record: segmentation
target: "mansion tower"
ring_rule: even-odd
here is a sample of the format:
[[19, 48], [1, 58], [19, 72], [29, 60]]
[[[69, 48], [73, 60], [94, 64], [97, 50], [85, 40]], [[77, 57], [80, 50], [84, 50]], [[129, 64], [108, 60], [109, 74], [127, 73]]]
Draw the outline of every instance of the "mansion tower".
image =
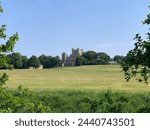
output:
[[62, 67], [67, 66], [75, 66], [76, 64], [76, 60], [78, 56], [82, 56], [83, 53], [83, 49], [78, 49], [80, 48], [74, 49], [72, 47], [72, 53], [69, 57], [65, 52], [63, 53], [62, 54]]

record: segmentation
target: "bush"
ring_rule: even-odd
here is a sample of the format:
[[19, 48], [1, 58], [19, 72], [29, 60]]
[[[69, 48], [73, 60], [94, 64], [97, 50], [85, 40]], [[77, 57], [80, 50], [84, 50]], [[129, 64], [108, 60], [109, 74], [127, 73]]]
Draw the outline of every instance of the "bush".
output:
[[149, 113], [150, 111], [150, 93], [148, 94], [138, 94], [118, 93], [114, 93], [110, 91], [97, 93], [86, 92], [74, 91], [70, 91], [48, 92], [32, 92], [27, 89], [25, 89], [21, 86], [19, 87], [18, 87], [17, 91], [7, 91], [7, 89], [1, 87], [0, 90], [0, 112], [6, 113], [10, 112], [15, 113], [33, 113], [31, 112], [38, 113], [45, 113], [49, 112], [60, 113], [71, 113], [69, 112], [76, 113], [138, 113]]
[[34, 101], [34, 97], [31, 92], [27, 89], [23, 89], [21, 85], [18, 89], [19, 90], [15, 93], [10, 92], [8, 91], [4, 88], [0, 87], [0, 112], [7, 113], [9, 112], [14, 113], [30, 113], [34, 112], [38, 113], [45, 112], [49, 112], [51, 111], [49, 107], [44, 105], [39, 101]]

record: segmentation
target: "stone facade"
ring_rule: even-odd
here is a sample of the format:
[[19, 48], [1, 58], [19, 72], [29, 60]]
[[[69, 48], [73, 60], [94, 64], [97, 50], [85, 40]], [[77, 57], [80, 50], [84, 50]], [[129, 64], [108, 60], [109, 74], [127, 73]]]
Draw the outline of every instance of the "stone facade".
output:
[[80, 48], [74, 49], [72, 47], [72, 53], [69, 57], [65, 52], [63, 53], [62, 54], [62, 67], [67, 66], [75, 66], [76, 64], [76, 59], [78, 56], [82, 56], [83, 52], [83, 49], [78, 49]]

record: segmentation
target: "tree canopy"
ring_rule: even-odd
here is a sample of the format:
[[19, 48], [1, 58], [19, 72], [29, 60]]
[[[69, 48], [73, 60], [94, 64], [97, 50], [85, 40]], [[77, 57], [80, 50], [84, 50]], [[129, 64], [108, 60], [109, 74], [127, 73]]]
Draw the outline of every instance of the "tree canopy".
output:
[[15, 69], [20, 68], [22, 68], [23, 65], [22, 56], [20, 53], [13, 53], [11, 54], [10, 54], [6, 57], [8, 57], [8, 63], [13, 65], [13, 66]]
[[[146, 33], [147, 37], [148, 38], [144, 39], [139, 35], [141, 34], [136, 34], [135, 39], [134, 37], [135, 42], [135, 46], [134, 49], [133, 49], [128, 52], [121, 65], [124, 72], [125, 78], [128, 82], [132, 77], [137, 77], [136, 79], [140, 82], [145, 81], [143, 82], [148, 83], [148, 79], [150, 75], [150, 32], [148, 32]], [[143, 22], [144, 25], [149, 25], [150, 23], [150, 14], [148, 14], [146, 19]]]
[[84, 65], [106, 65], [110, 64], [111, 59], [110, 56], [103, 52], [99, 52], [97, 53], [93, 51], [86, 51], [88, 52], [84, 52], [82, 56], [78, 56], [76, 60], [76, 64], [77, 66]]
[[113, 59], [113, 60], [119, 64], [121, 64], [123, 60], [124, 56], [116, 55], [115, 55]]
[[[18, 34], [18, 33], [13, 34], [12, 36], [8, 37], [7, 36], [5, 32], [6, 32], [6, 25], [1, 25], [0, 30], [0, 39], [2, 39], [1, 41], [5, 42], [4, 43], [0, 43], [0, 68], [6, 67], [4, 68], [10, 68], [10, 64], [8, 64], [7, 59], [6, 53], [8, 53], [13, 52], [14, 46], [18, 40], [19, 39]], [[0, 87], [4, 84], [6, 84], [4, 83], [8, 80], [8, 76], [5, 72], [4, 74], [1, 74], [0, 77]], [[0, 2], [0, 13], [4, 12], [3, 11], [3, 9]]]
[[36, 68], [40, 67], [41, 64], [39, 59], [35, 56], [34, 55], [32, 56], [31, 57], [28, 61], [28, 67], [32, 67]]

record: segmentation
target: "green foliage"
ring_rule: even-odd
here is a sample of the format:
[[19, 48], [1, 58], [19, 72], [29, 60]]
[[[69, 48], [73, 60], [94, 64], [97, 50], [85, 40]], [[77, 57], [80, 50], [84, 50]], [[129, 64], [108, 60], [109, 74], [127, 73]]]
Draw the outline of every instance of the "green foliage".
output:
[[49, 107], [44, 105], [43, 104], [42, 102], [35, 100], [34, 95], [27, 89], [23, 89], [21, 85], [18, 89], [18, 91], [14, 93], [8, 91], [4, 88], [0, 88], [0, 112], [3, 113], [10, 113], [8, 112], [15, 113], [30, 113], [37, 112], [35, 113], [49, 112], [51, 111]]
[[[144, 40], [140, 35], [141, 34], [136, 34], [135, 38], [133, 39], [137, 42], [135, 42], [135, 47], [134, 49], [129, 51], [127, 55], [124, 59], [121, 65], [121, 66], [123, 70], [125, 75], [125, 78], [128, 82], [130, 79], [131, 78], [137, 76], [139, 76], [140, 77], [136, 79], [140, 82], [145, 81], [143, 82], [148, 83], [148, 79], [150, 75], [149, 76], [150, 69], [149, 71], [150, 65], [150, 32], [148, 32], [147, 35], [147, 39]], [[147, 18], [143, 23], [149, 25], [150, 23], [150, 13], [149, 15], [148, 13]]]
[[27, 89], [25, 89], [21, 86], [19, 86], [17, 91], [8, 91], [8, 90], [4, 88], [0, 88], [0, 112], [6, 113], [10, 112], [17, 113], [33, 113], [31, 112], [38, 113], [51, 113], [49, 112], [58, 113], [67, 113], [71, 112], [76, 113], [138, 113], [149, 113], [150, 111], [150, 93], [145, 94], [113, 93], [113, 92], [109, 90], [106, 92], [92, 93], [92, 92], [70, 91], [47, 92], [46, 91], [38, 92], [32, 92]]
[[85, 65], [105, 65], [109, 64], [110, 59], [111, 60], [110, 56], [105, 53], [97, 53], [93, 51], [88, 51], [84, 53], [82, 54], [84, 55], [77, 57], [76, 61], [76, 65], [78, 66]]
[[[6, 58], [6, 60], [7, 60], [9, 65], [12, 65], [12, 68], [19, 69], [27, 69], [28, 67], [28, 60], [27, 56], [24, 56], [17, 52], [16, 53], [8, 54]], [[8, 67], [4, 67], [1, 69], [5, 69]]]
[[0, 2], [0, 12], [3, 12], [3, 9]]
[[[18, 34], [19, 33], [16, 33], [11, 36], [7, 39], [6, 40], [7, 36], [5, 33], [6, 29], [6, 25], [2, 25], [0, 28], [0, 38], [6, 42], [4, 44], [0, 44], [0, 69], [3, 68], [11, 68], [11, 65], [8, 64], [6, 55], [4, 54], [7, 53], [13, 52], [14, 46], [18, 40], [19, 39]], [[5, 84], [8, 79], [8, 75], [7, 77], [6, 73], [5, 73], [1, 75], [0, 78], [0, 86], [1, 88], [3, 84]], [[3, 12], [2, 6], [0, 4], [0, 12]]]
[[3, 85], [7, 82], [5, 81], [8, 81], [8, 76], [5, 72], [4, 74], [0, 75], [0, 89], [2, 86]]
[[103, 52], [104, 53], [97, 53], [97, 63], [100, 64], [109, 64], [109, 60], [110, 62], [111, 60], [110, 56]]
[[43, 54], [44, 55], [42, 55], [37, 59], [39, 59], [41, 64], [42, 64], [44, 68], [45, 68], [49, 67], [47, 66], [48, 62], [48, 57], [47, 56]]
[[8, 63], [13, 65], [15, 69], [17, 69], [22, 68], [23, 64], [23, 62], [22, 55], [19, 53], [11, 53], [13, 54], [9, 54], [7, 57], [8, 59]]
[[37, 59], [39, 59], [41, 64], [42, 64], [44, 68], [51, 68], [60, 66], [60, 58], [57, 56], [55, 57], [42, 55]]
[[41, 64], [39, 60], [36, 56], [33, 55], [30, 59], [29, 57], [28, 63], [28, 67], [32, 67], [36, 68], [40, 67]]
[[[15, 45], [19, 38], [18, 37], [18, 33], [13, 34], [11, 37], [9, 37], [5, 44], [1, 44], [0, 47], [0, 52], [5, 52], [6, 53], [13, 52], [14, 45]], [[5, 40], [7, 37], [7, 35], [5, 33], [6, 29], [6, 25], [2, 25], [0, 28], [0, 38]]]
[[28, 67], [28, 60], [27, 56], [22, 56], [22, 60], [23, 64], [22, 65], [22, 69], [27, 69]]
[[7, 60], [7, 56], [4, 54], [0, 54], [0, 69], [7, 68], [8, 66]]
[[[112, 91], [108, 90], [107, 92], [94, 93], [90, 92], [70, 91], [66, 91], [52, 92], [42, 92], [36, 94], [37, 96], [37, 99], [43, 102], [43, 103], [51, 108], [51, 112], [60, 113], [66, 113], [70, 112], [81, 113], [138, 113], [136, 112], [145, 113], [145, 112], [148, 113], [150, 112], [150, 93], [146, 94], [142, 94], [114, 93]], [[38, 96], [39, 95], [40, 93], [40, 96]]]
[[122, 62], [124, 57], [119, 55], [115, 55], [113, 59], [113, 60], [119, 64], [123, 63]]
[[83, 58], [85, 57], [79, 56], [78, 56], [76, 60], [76, 64], [77, 66], [86, 65], [87, 63], [87, 59]]
[[96, 59], [97, 55], [96, 52], [92, 51], [88, 51], [84, 53], [83, 56], [85, 58], [89, 61], [93, 59]]
[[56, 67], [58, 67], [60, 65], [60, 61], [59, 57], [52, 57], [49, 59], [50, 65], [49, 63], [49, 68]]

